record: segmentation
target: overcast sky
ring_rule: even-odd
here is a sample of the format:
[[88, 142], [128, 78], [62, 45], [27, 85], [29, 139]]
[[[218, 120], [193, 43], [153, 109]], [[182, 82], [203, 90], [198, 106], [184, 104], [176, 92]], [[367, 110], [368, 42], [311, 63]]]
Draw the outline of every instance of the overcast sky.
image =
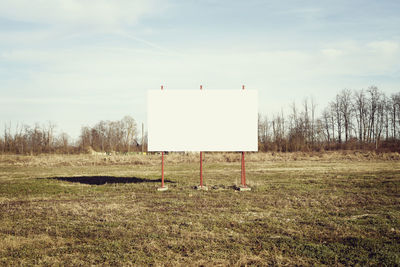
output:
[[240, 89], [242, 84], [259, 91], [259, 112], [272, 115], [296, 100], [300, 104], [305, 97], [313, 97], [321, 108], [343, 88], [360, 89], [375, 85], [389, 95], [400, 90], [400, 1], [371, 0], [301, 1], [169, 0], [0, 0], [0, 130], [5, 122], [34, 124], [51, 121], [57, 124], [58, 131], [64, 131], [77, 138], [82, 125], [93, 125], [100, 120], [116, 120], [130, 114], [139, 124], [146, 120], [146, 92], [150, 89], [158, 89], [162, 83], [166, 89], [198, 89], [200, 84], [206, 89]]

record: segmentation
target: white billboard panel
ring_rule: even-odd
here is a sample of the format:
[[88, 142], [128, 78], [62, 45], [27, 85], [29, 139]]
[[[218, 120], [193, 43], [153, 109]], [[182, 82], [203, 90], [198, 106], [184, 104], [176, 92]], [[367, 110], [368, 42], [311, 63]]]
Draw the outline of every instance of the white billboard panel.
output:
[[148, 151], [258, 151], [258, 114], [257, 91], [253, 90], [148, 90]]

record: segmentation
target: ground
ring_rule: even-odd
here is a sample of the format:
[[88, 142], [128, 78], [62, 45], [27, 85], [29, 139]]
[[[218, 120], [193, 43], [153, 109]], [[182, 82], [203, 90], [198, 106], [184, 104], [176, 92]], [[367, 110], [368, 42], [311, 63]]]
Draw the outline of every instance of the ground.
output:
[[80, 155], [0, 156], [0, 265], [258, 265], [400, 265], [400, 167], [399, 154], [372, 155], [360, 152], [339, 154], [326, 152], [317, 154], [287, 153], [255, 153], [246, 155], [247, 180], [252, 192], [239, 192], [233, 189], [240, 180], [240, 153], [224, 154], [205, 153], [204, 178], [209, 191], [193, 190], [199, 182], [199, 168], [198, 155], [166, 154], [165, 174], [168, 191], [160, 192], [156, 190], [160, 185], [160, 155]]

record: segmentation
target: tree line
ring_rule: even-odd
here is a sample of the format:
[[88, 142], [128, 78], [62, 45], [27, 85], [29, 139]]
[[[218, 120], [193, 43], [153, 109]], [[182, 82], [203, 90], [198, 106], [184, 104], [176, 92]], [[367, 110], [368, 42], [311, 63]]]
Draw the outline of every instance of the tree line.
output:
[[[367, 150], [400, 151], [400, 92], [388, 96], [374, 85], [367, 89], [355, 90], [343, 89], [323, 108], [321, 113], [317, 114], [317, 103], [312, 99], [305, 99], [299, 107], [294, 103], [290, 105], [290, 111], [286, 116], [283, 112], [270, 116], [259, 114], [258, 119], [258, 137], [259, 151], [279, 151], [283, 152], [337, 150], [343, 149], [352, 150]], [[55, 134], [56, 125], [50, 122], [43, 125], [37, 123], [32, 126], [22, 124], [18, 124], [13, 127], [10, 123], [5, 124], [3, 136], [0, 136], [0, 153], [30, 154], [49, 153], [65, 153], [124, 152], [147, 151], [147, 137], [138, 134], [137, 123], [133, 117], [126, 115], [123, 119], [115, 121], [101, 121], [91, 127], [87, 126], [82, 127], [79, 138], [75, 141], [65, 133]]]
[[290, 112], [286, 117], [282, 112], [271, 117], [260, 114], [258, 119], [259, 141], [259, 150], [264, 151], [313, 151], [347, 149], [360, 149], [396, 151], [400, 151], [400, 93], [393, 94], [388, 96], [374, 85], [367, 89], [355, 90], [343, 89], [333, 98], [318, 117], [316, 113], [317, 105], [314, 100], [305, 99], [299, 108], [294, 102], [290, 107]]
[[125, 116], [121, 121], [101, 121], [92, 127], [82, 127], [78, 145], [79, 145], [81, 151], [86, 151], [91, 150], [103, 152], [125, 152], [142, 151], [142, 142], [139, 143], [137, 129], [137, 125], [134, 119], [129, 116]]
[[71, 152], [75, 149], [71, 145], [70, 138], [66, 133], [62, 133], [56, 136], [55, 131], [56, 125], [50, 121], [47, 124], [41, 125], [37, 123], [32, 126], [24, 124], [17, 124], [13, 129], [11, 122], [4, 124], [4, 132], [3, 137], [0, 137], [0, 151], [3, 153], [28, 154], [49, 153], [54, 153], [58, 152], [67, 153]]
[[42, 125], [37, 123], [33, 126], [17, 124], [14, 129], [10, 123], [7, 123], [4, 128], [4, 133], [0, 140], [0, 153], [30, 154], [51, 153], [79, 153], [106, 152], [126, 152], [141, 151], [142, 148], [137, 139], [138, 135], [136, 121], [130, 116], [126, 116], [122, 119], [117, 121], [101, 121], [92, 127], [86, 126], [82, 127], [80, 136], [77, 140], [73, 140], [65, 133], [55, 134], [56, 125], [52, 122]]

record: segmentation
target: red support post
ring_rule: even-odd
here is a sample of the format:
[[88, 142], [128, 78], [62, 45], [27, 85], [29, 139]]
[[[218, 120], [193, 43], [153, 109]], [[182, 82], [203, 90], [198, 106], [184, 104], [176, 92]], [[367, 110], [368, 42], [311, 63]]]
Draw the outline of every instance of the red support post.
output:
[[[202, 151], [200, 151], [200, 187], [203, 187], [203, 174], [202, 159]], [[200, 90], [204, 89], [203, 88], [201, 84], [200, 86]]]
[[[208, 189], [205, 185], [204, 187], [203, 180], [203, 153], [204, 152], [200, 151], [200, 182], [199, 186], [194, 187], [197, 188], [199, 190], [208, 190]], [[200, 90], [203, 90], [203, 86], [201, 84], [200, 86]]]
[[[251, 189], [247, 187], [246, 183], [246, 179], [245, 162], [245, 153], [246, 152], [242, 151], [241, 160], [241, 184], [240, 191], [248, 191]], [[242, 85], [242, 90], [245, 90], [245, 85]]]
[[246, 187], [246, 181], [245, 164], [245, 152], [242, 152], [241, 163], [241, 185], [244, 187]]
[[[158, 188], [158, 191], [164, 191], [168, 189], [169, 188], [164, 185], [164, 152], [161, 152], [161, 159], [162, 157], [161, 162], [162, 163], [161, 170], [161, 186], [162, 187]], [[165, 89], [164, 88], [162, 84], [161, 86], [161, 90]]]
[[203, 162], [202, 152], [200, 152], [200, 187], [203, 187], [203, 171], [202, 160]]
[[[163, 189], [164, 185], [164, 152], [162, 152], [162, 168], [161, 172], [162, 170], [162, 174], [161, 183], [162, 183], [161, 186]], [[162, 90], [164, 89], [162, 84], [161, 86], [161, 90]]]
[[162, 174], [161, 181], [161, 187], [164, 188], [164, 152], [162, 152], [162, 166], [161, 170]]

